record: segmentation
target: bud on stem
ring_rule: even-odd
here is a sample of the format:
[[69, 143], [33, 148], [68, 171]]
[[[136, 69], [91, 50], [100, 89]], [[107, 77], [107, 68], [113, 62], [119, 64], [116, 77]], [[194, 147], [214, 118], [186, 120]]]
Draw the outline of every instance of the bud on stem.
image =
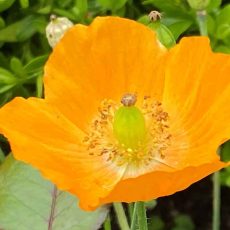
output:
[[201, 11], [206, 9], [210, 2], [210, 0], [187, 0], [191, 8], [197, 11]]
[[46, 30], [46, 36], [51, 47], [54, 48], [55, 46], [60, 40], [64, 35], [64, 34], [67, 30], [73, 26], [73, 23], [68, 19], [64, 17], [58, 17], [54, 15], [51, 15], [50, 18], [50, 23], [47, 25]]

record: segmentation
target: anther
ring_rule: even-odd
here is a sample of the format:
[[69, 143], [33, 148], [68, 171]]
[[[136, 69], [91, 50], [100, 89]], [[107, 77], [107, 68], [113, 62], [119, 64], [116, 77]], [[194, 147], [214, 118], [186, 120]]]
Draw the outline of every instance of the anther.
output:
[[150, 99], [152, 97], [145, 95], [144, 98], [144, 100]]
[[121, 102], [123, 105], [128, 107], [131, 106], [135, 105], [135, 104], [137, 100], [137, 98], [135, 94], [129, 93], [125, 93], [127, 94], [124, 94], [121, 100]]

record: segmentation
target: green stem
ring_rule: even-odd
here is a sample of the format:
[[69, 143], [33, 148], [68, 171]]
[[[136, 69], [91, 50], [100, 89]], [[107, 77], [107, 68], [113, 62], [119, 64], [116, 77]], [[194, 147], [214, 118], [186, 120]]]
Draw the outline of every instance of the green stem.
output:
[[130, 230], [126, 216], [125, 212], [124, 211], [122, 203], [113, 203], [114, 209], [117, 216], [118, 222], [121, 229], [122, 230]]
[[128, 205], [128, 209], [129, 217], [130, 223], [132, 221], [134, 208], [134, 203], [130, 203]]
[[111, 223], [110, 216], [109, 213], [103, 225], [104, 229], [105, 230], [111, 230]]
[[137, 213], [137, 205], [138, 207], [137, 201], [134, 206], [132, 217], [131, 224], [131, 230], [135, 230], [136, 228]]
[[0, 147], [0, 165], [5, 159], [5, 157], [4, 153]]
[[139, 230], [148, 230], [147, 221], [146, 210], [144, 202], [137, 202], [137, 212], [138, 222]]
[[220, 183], [220, 174], [219, 172], [215, 172], [213, 175], [213, 217], [212, 230], [219, 230], [220, 228], [220, 199], [221, 201], [220, 194], [220, 188], [221, 190]]
[[197, 20], [200, 32], [200, 33], [202, 36], [206, 36], [208, 35], [207, 26], [207, 14], [205, 10], [201, 10], [203, 11], [197, 11]]
[[42, 98], [43, 94], [43, 77], [40, 75], [39, 75], [36, 80], [36, 95], [38, 98]]

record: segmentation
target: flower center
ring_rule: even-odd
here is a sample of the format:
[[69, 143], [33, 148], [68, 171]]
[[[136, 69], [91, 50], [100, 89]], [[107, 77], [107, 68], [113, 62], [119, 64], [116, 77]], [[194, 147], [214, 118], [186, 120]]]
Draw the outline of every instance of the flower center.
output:
[[161, 103], [153, 100], [149, 97], [144, 97], [140, 107], [135, 106], [136, 100], [136, 96], [133, 94], [125, 94], [121, 100], [122, 105], [110, 100], [103, 100], [100, 107], [98, 109], [98, 113], [89, 128], [88, 134], [83, 141], [90, 155], [97, 157], [101, 157], [106, 161], [111, 162], [119, 166], [128, 164], [136, 168], [141, 168], [142, 166], [151, 165], [151, 163], [164, 160], [165, 156], [165, 151], [170, 144], [171, 135], [169, 134], [168, 115], [163, 109]]

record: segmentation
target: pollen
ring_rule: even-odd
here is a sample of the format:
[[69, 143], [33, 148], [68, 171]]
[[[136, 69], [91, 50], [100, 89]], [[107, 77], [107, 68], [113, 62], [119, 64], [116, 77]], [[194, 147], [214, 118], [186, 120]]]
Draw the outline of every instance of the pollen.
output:
[[[137, 143], [127, 140], [128, 138], [132, 139], [134, 135], [133, 130], [139, 125], [140, 119], [137, 119], [137, 124], [133, 123], [134, 127], [130, 130], [124, 129], [125, 124], [121, 122], [121, 129], [131, 133], [127, 136], [118, 138], [114, 131], [114, 123], [116, 118], [116, 114], [122, 106], [128, 106], [127, 109], [135, 104], [137, 98], [132, 94], [126, 94], [122, 97], [121, 104], [111, 100], [103, 100], [94, 119], [89, 126], [88, 132], [83, 141], [89, 155], [93, 157], [99, 157], [103, 160], [118, 165], [116, 166], [129, 165], [138, 168], [151, 165], [152, 162], [167, 159], [167, 155], [165, 153], [171, 142], [171, 135], [169, 132], [169, 115], [163, 108], [161, 103], [152, 99], [151, 97], [145, 96], [139, 104], [138, 108], [143, 116], [145, 124], [146, 130], [144, 134], [140, 132], [140, 137], [135, 137], [134, 139]], [[131, 106], [130, 101], [135, 102]]]

